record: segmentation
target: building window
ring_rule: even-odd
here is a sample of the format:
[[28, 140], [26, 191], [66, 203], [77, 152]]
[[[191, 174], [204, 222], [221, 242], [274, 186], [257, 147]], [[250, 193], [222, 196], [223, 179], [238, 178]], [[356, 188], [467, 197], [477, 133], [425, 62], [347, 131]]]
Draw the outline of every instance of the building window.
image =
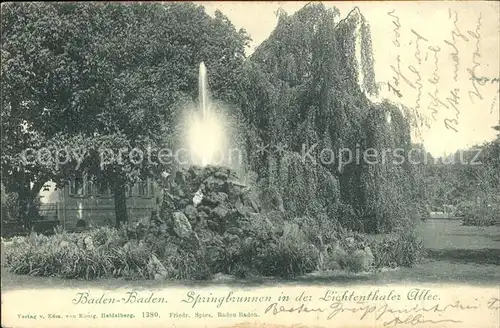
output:
[[85, 187], [85, 191], [86, 195], [92, 196], [93, 194], [93, 181], [88, 178], [86, 180]]
[[154, 196], [155, 194], [155, 188], [154, 181], [149, 179], [148, 178], [149, 184], [149, 196]]
[[134, 190], [136, 186], [135, 184], [131, 186], [127, 184], [126, 187], [126, 196], [128, 197], [132, 197], [134, 194]]
[[141, 196], [148, 196], [148, 189], [147, 180], [145, 181], [140, 181], [138, 184], [138, 195]]
[[97, 194], [101, 196], [110, 196], [111, 194], [110, 188], [109, 187], [106, 182], [102, 181], [98, 182], [97, 183]]
[[82, 176], [76, 176], [70, 183], [70, 189], [69, 191], [70, 195], [84, 195], [84, 182]]
[[94, 189], [94, 183], [90, 178], [85, 175], [77, 175], [76, 177], [69, 182], [69, 194], [71, 195], [82, 196], [86, 195], [90, 196], [93, 195]]

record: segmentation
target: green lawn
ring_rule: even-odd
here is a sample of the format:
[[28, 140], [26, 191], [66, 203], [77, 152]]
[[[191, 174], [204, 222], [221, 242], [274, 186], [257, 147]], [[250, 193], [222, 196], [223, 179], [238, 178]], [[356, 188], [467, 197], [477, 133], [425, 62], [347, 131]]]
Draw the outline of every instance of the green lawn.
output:
[[429, 220], [420, 224], [419, 230], [428, 252], [427, 258], [419, 264], [411, 268], [403, 268], [393, 271], [360, 274], [340, 273], [313, 275], [286, 281], [275, 279], [260, 278], [241, 280], [225, 280], [216, 279], [211, 281], [195, 282], [143, 281], [128, 281], [112, 279], [88, 281], [78, 280], [66, 280], [55, 278], [22, 276], [9, 273], [6, 269], [2, 268], [1, 290], [25, 288], [49, 288], [54, 287], [61, 288], [90, 287], [109, 289], [121, 287], [146, 288], [150, 289], [182, 285], [204, 286], [215, 285], [254, 286], [277, 284], [312, 284], [317, 285], [334, 283], [347, 285], [351, 284], [368, 283], [384, 284], [393, 283], [462, 283], [472, 285], [498, 285], [500, 281], [500, 227], [478, 227], [462, 226], [460, 221], [440, 220]]

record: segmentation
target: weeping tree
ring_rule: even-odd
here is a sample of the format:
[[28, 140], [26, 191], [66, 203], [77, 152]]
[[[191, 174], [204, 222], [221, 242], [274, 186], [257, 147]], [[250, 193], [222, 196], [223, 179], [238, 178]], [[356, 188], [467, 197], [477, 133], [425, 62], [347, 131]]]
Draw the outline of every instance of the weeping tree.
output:
[[356, 200], [357, 209], [362, 217], [366, 231], [380, 232], [389, 231], [398, 224], [398, 220], [409, 216], [412, 210], [418, 209], [422, 191], [420, 182], [418, 178], [415, 158], [409, 158], [410, 152], [413, 148], [409, 135], [409, 124], [396, 105], [386, 102], [372, 106], [364, 124], [364, 138], [361, 149], [372, 158], [367, 157], [362, 162], [361, 169], [357, 173], [360, 182]]
[[[326, 9], [322, 4], [308, 4], [291, 17], [281, 12], [277, 26], [269, 38], [258, 47], [247, 63], [240, 86], [243, 96], [239, 99], [242, 110], [263, 144], [277, 145], [281, 142], [288, 145], [286, 156], [278, 151], [264, 152], [253, 160], [254, 169], [263, 176], [267, 187], [278, 193], [286, 210], [296, 215], [310, 214], [316, 216], [318, 207], [328, 212], [330, 219], [340, 221], [348, 228], [373, 232], [389, 231], [401, 217], [405, 217], [413, 199], [419, 201], [411, 187], [414, 181], [415, 169], [405, 159], [398, 165], [391, 156], [383, 163], [370, 164], [349, 160], [349, 149], [352, 156], [358, 148], [362, 153], [371, 147], [381, 153], [386, 148], [401, 148], [404, 157], [411, 146], [409, 126], [405, 115], [394, 105], [387, 102], [373, 105], [367, 96], [376, 93], [369, 25], [357, 8], [344, 19], [338, 22], [339, 11], [334, 9]], [[303, 147], [315, 149], [311, 156], [316, 160], [299, 164], [297, 155], [303, 153]], [[326, 149], [335, 157], [329, 161], [320, 160], [321, 152]], [[323, 179], [331, 182], [324, 193]], [[337, 204], [334, 211], [325, 204]], [[390, 124], [387, 120], [389, 113], [392, 117]], [[321, 198], [315, 201], [309, 198]]]

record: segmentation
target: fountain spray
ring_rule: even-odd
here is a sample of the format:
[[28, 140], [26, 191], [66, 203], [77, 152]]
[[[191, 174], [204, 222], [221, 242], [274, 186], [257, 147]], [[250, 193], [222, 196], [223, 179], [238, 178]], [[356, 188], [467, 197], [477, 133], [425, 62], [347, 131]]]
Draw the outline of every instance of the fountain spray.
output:
[[199, 66], [199, 101], [200, 113], [202, 113], [203, 117], [204, 120], [208, 119], [209, 115], [210, 106], [208, 97], [207, 78], [207, 71], [204, 62], [201, 62]]

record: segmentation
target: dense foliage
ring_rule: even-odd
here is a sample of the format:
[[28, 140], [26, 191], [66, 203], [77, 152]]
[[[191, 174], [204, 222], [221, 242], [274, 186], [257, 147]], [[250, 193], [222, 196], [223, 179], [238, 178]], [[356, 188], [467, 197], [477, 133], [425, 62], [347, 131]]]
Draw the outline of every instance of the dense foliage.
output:
[[[258, 217], [248, 226], [247, 237], [243, 242], [225, 242], [221, 239], [207, 240], [205, 246], [198, 250], [179, 249], [162, 233], [162, 238], [158, 238], [158, 226], [151, 226], [138, 237], [136, 228], [128, 228], [124, 226], [119, 230], [104, 227], [81, 233], [68, 233], [60, 230], [50, 237], [33, 233], [25, 237], [15, 237], [10, 244], [6, 246], [6, 265], [12, 273], [40, 276], [87, 279], [106, 278], [145, 279], [175, 279], [179, 280], [200, 279], [207, 279], [220, 272], [240, 277], [257, 276], [293, 277], [319, 270], [342, 270], [346, 272], [356, 272], [391, 266], [412, 266], [423, 254], [422, 245], [415, 237], [407, 232], [399, 232], [376, 239], [368, 240], [365, 235], [346, 232], [335, 234], [337, 241], [327, 253], [322, 253], [311, 243], [310, 236], [317, 236], [314, 225], [310, 225], [310, 219], [302, 218], [283, 224], [278, 235], [267, 217]], [[368, 267], [364, 250], [368, 246], [374, 250]], [[211, 244], [218, 245], [217, 254], [206, 250]]]
[[[195, 188], [174, 173], [177, 190], [165, 188], [165, 195], [174, 198], [172, 207], [164, 201], [159, 222], [153, 217], [147, 225], [100, 228], [76, 235], [60, 231], [50, 238], [36, 234], [16, 239], [7, 249], [8, 266], [16, 273], [73, 278], [123, 277], [128, 278], [203, 279], [219, 272], [241, 276], [256, 275], [290, 277], [321, 270], [366, 271], [385, 266], [412, 266], [423, 254], [423, 246], [410, 227], [421, 215], [424, 186], [421, 180], [421, 168], [408, 163], [408, 152], [411, 148], [409, 120], [397, 106], [386, 101], [375, 104], [368, 97], [376, 93], [369, 25], [357, 8], [343, 20], [337, 22], [339, 11], [310, 3], [291, 17], [281, 12], [276, 29], [248, 60], [243, 57], [248, 35], [236, 29], [219, 11], [211, 19], [200, 5], [182, 3], [154, 4], [64, 4], [8, 4], [2, 14], [2, 141], [5, 153], [2, 157], [2, 180], [8, 190], [19, 193], [21, 218], [27, 220], [35, 215], [28, 210], [44, 182], [52, 180], [62, 185], [65, 180], [83, 172], [112, 187], [115, 198], [117, 225], [127, 220], [124, 186], [143, 176], [158, 176], [159, 171], [167, 168], [144, 161], [138, 163], [130, 158], [100, 166], [99, 150], [104, 147], [117, 153], [120, 148], [171, 146], [177, 141], [181, 108], [196, 97], [198, 65], [203, 60], [209, 71], [209, 84], [214, 99], [229, 105], [229, 120], [237, 132], [233, 140], [244, 148], [246, 173], [255, 172], [257, 177], [251, 186], [264, 210], [249, 216], [245, 207], [261, 208], [228, 190], [214, 190], [227, 184], [228, 172], [193, 173]], [[49, 147], [53, 155], [58, 148], [84, 148], [88, 154], [79, 167], [74, 160], [60, 166], [52, 162], [24, 164], [20, 155], [25, 148]], [[376, 163], [350, 157], [369, 150], [379, 152]], [[402, 161], [396, 164], [394, 152], [380, 158], [384, 149], [401, 149]], [[191, 200], [199, 189], [206, 195], [198, 209]], [[366, 233], [388, 233], [371, 239]], [[268, 145], [270, 151], [258, 152], [261, 145]], [[304, 149], [315, 149], [304, 158]]]
[[442, 211], [445, 207], [455, 215], [463, 217], [465, 224], [476, 225], [500, 225], [500, 136], [496, 140], [459, 151], [447, 157], [431, 159], [425, 170], [425, 182], [428, 192], [428, 202], [434, 210]]
[[[85, 172], [110, 186], [114, 192], [118, 218], [126, 222], [125, 186], [140, 177], [155, 175], [159, 170], [158, 161], [148, 161], [124, 156], [122, 161], [115, 160], [104, 167], [100, 167], [100, 149], [104, 147], [117, 153], [119, 149], [139, 147], [144, 153], [149, 148], [158, 148], [168, 141], [178, 120], [181, 105], [195, 96], [197, 91], [197, 73], [199, 61], [204, 61], [210, 71], [211, 89], [219, 100], [232, 100], [235, 95], [233, 89], [226, 87], [235, 83], [244, 59], [244, 48], [249, 38], [244, 31], [237, 31], [224, 15], [218, 11], [212, 19], [201, 6], [185, 3], [147, 4], [91, 3], [11, 3], [2, 7], [1, 69], [2, 105], [2, 181], [8, 192], [18, 192], [21, 206], [19, 216], [26, 220], [36, 215], [31, 204], [43, 185], [50, 180], [62, 185], [71, 177]], [[63, 165], [59, 165], [53, 161], [57, 149], [86, 152], [85, 161], [79, 166], [74, 158]], [[44, 147], [51, 149], [42, 161], [23, 162], [22, 151], [28, 148], [38, 149]]]
[[[415, 168], [408, 163], [408, 153], [411, 148], [409, 121], [397, 106], [386, 101], [374, 105], [366, 95], [375, 93], [373, 66], [369, 26], [358, 9], [353, 10], [343, 21], [335, 22], [338, 13], [321, 5], [309, 4], [291, 17], [281, 14], [277, 27], [266, 41], [260, 46], [246, 63], [241, 83], [242, 97], [240, 103], [244, 117], [254, 131], [247, 146], [248, 153], [256, 154], [259, 144], [277, 146], [284, 143], [287, 147], [285, 154], [274, 151], [257, 155], [249, 159], [253, 169], [262, 177], [261, 188], [270, 191], [268, 197], [280, 198], [285, 210], [293, 215], [327, 213], [332, 220], [342, 221], [344, 227], [369, 232], [380, 232], [392, 230], [401, 218], [412, 215], [416, 218], [422, 214], [415, 210], [421, 208], [423, 190]], [[369, 149], [379, 153], [376, 164], [354, 159], [348, 164], [349, 151], [353, 157], [357, 150], [362, 154]], [[386, 149], [400, 149], [404, 159], [397, 164], [391, 156], [381, 160], [380, 155]], [[314, 148], [312, 159], [303, 157], [304, 150]], [[321, 160], [320, 156], [327, 154], [327, 160]]]
[[[293, 277], [319, 271], [341, 270], [351, 272], [370, 271], [389, 266], [411, 266], [423, 256], [423, 246], [410, 229], [415, 222], [408, 221], [405, 227], [392, 234], [373, 236], [350, 231], [327, 215], [319, 213], [315, 216], [286, 216], [279, 212], [262, 213], [248, 186], [238, 181], [237, 176], [227, 168], [207, 166], [203, 168], [192, 166], [188, 169], [178, 171], [173, 181], [166, 180], [164, 200], [161, 213], [135, 225], [122, 226], [119, 230], [108, 228], [100, 228], [81, 233], [70, 233], [57, 229], [54, 235], [47, 237], [34, 233], [24, 238], [16, 237], [7, 247], [7, 265], [14, 273], [47, 276], [90, 279], [102, 277], [153, 279], [206, 279], [219, 273], [242, 277], [254, 276]], [[194, 204], [192, 199], [201, 195]]]

